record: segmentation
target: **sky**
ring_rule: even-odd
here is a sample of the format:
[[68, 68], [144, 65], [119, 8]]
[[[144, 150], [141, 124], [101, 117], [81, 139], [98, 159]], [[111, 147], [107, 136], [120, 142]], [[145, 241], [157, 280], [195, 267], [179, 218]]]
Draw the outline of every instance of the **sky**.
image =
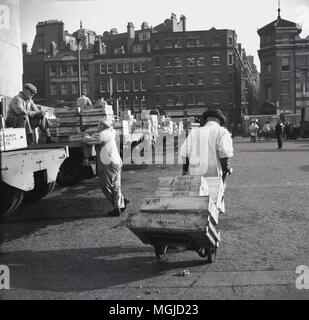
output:
[[[172, 12], [176, 14], [178, 19], [183, 13], [187, 18], [187, 30], [207, 30], [211, 28], [237, 30], [238, 40], [246, 50], [247, 54], [255, 55], [255, 62], [260, 70], [260, 63], [258, 58], [259, 40], [257, 29], [271, 22], [277, 18], [278, 0], [160, 0], [149, 1], [145, 0], [23, 0], [21, 3], [22, 41], [27, 42], [30, 48], [34, 40], [36, 24], [40, 21], [55, 19], [62, 20], [65, 24], [65, 29], [72, 33], [78, 29], [82, 18], [84, 27], [95, 31], [100, 34], [113, 28], [117, 28], [119, 32], [126, 32], [127, 22], [133, 22], [136, 29], [140, 29], [142, 22], [146, 21], [151, 26], [156, 26], [171, 16]], [[309, 0], [281, 0], [281, 15], [283, 19], [293, 21], [301, 24], [303, 28], [302, 37], [309, 36]]]

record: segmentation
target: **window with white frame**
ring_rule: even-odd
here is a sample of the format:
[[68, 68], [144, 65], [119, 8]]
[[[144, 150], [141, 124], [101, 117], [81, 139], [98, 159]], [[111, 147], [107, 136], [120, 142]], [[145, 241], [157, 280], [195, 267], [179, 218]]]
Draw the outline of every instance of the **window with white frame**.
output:
[[141, 63], [140, 61], [140, 72], [146, 72], [146, 64], [143, 60]]
[[183, 104], [183, 95], [176, 94], [178, 95], [176, 95], [175, 104], [177, 106], [182, 106]]
[[55, 83], [51, 83], [50, 88], [50, 95], [53, 95], [51, 96], [56, 95], [57, 95], [57, 84]]
[[178, 86], [182, 86], [183, 84], [183, 82], [182, 75], [176, 75], [175, 80], [175, 85]]
[[134, 73], [138, 73], [139, 71], [139, 63], [138, 62], [134, 62], [133, 65], [133, 71]]
[[175, 67], [182, 67], [183, 65], [183, 63], [182, 56], [176, 56], [174, 60]]
[[101, 63], [100, 66], [100, 74], [106, 74], [107, 69], [106, 68], [106, 64], [105, 63]]
[[155, 57], [155, 66], [156, 68], [160, 68], [160, 57]]
[[233, 46], [233, 37], [229, 36], [228, 39], [228, 44], [229, 46]]
[[290, 58], [288, 57], [283, 57], [282, 60], [282, 65], [281, 70], [284, 71], [290, 71]]
[[155, 84], [157, 87], [161, 86], [161, 79], [160, 75], [156, 75], [155, 78]]
[[77, 95], [78, 93], [78, 83], [74, 82], [72, 83], [71, 84], [71, 92], [73, 95]]
[[137, 98], [139, 97], [135, 97], [135, 99], [133, 101], [133, 106], [135, 111], [138, 110], [139, 110], [141, 104], [140, 99]]
[[199, 75], [198, 78], [198, 83], [196, 84], [200, 85], [204, 85], [205, 84], [203, 75]]
[[73, 65], [72, 68], [72, 74], [73, 76], [77, 76], [78, 75], [78, 71], [79, 71], [78, 65]]
[[176, 38], [174, 47], [177, 48], [182, 48], [182, 40], [181, 39], [177, 39]]
[[130, 91], [129, 81], [128, 80], [124, 80], [124, 91], [126, 92]]
[[57, 72], [57, 69], [55, 65], [51, 65], [50, 68], [50, 77], [55, 77]]
[[140, 82], [141, 91], [146, 91], [146, 82], [143, 78]]
[[108, 82], [106, 81], [101, 81], [100, 84], [100, 92], [107, 92], [108, 90]]
[[194, 67], [195, 65], [195, 57], [193, 56], [191, 56], [187, 58], [187, 66], [190, 67]]
[[133, 91], [139, 91], [139, 80], [133, 80]]
[[119, 63], [117, 63], [116, 66], [116, 73], [122, 73], [123, 69], [123, 64]]
[[166, 67], [172, 67], [173, 65], [173, 58], [171, 57], [166, 57]]
[[68, 95], [68, 87], [67, 83], [62, 83], [61, 86], [61, 95], [65, 96]]
[[198, 56], [197, 61], [197, 65], [200, 66], [205, 66], [205, 57], [203, 56]]
[[116, 82], [116, 88], [117, 92], [123, 92], [123, 85], [124, 87], [123, 81], [120, 80]]
[[195, 75], [191, 74], [190, 74], [188, 75], [187, 76], [187, 84], [190, 85], [195, 85]]
[[113, 68], [112, 63], [108, 63], [107, 66], [107, 73], [109, 74], [113, 73]]
[[166, 105], [169, 106], [173, 106], [174, 105], [174, 101], [173, 96], [172, 94], [168, 94], [166, 97]]
[[217, 66], [221, 64], [221, 59], [219, 55], [216, 55], [212, 56], [212, 64], [213, 66]]
[[233, 65], [234, 63], [234, 58], [233, 53], [229, 53], [228, 56], [228, 63], [229, 65]]
[[195, 105], [195, 98], [194, 94], [188, 94], [188, 98], [187, 96], [188, 101], [188, 105]]
[[205, 102], [205, 98], [204, 94], [200, 93], [199, 95], [198, 93], [197, 100], [197, 104], [199, 105], [203, 105], [207, 104]]
[[67, 65], [62, 65], [60, 69], [60, 73], [62, 77], [67, 76]]
[[130, 65], [129, 63], [124, 63], [123, 66], [124, 73], [129, 73]]

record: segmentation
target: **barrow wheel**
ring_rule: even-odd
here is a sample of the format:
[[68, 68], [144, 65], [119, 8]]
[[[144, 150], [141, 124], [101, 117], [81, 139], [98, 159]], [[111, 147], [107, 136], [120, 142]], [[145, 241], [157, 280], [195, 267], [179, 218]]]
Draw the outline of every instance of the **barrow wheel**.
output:
[[28, 204], [39, 201], [52, 192], [56, 185], [56, 182], [46, 183], [47, 182], [40, 184], [36, 185], [34, 189], [30, 191], [25, 193], [24, 202], [23, 200], [24, 204]]
[[83, 175], [83, 167], [81, 162], [80, 160], [72, 157], [65, 160], [61, 166], [58, 175], [57, 179], [57, 183], [64, 187], [72, 186], [81, 180]]
[[215, 262], [216, 256], [216, 252], [217, 252], [215, 248], [199, 248], [197, 252], [198, 252], [199, 256], [206, 259], [208, 263], [212, 263]]
[[155, 254], [157, 258], [157, 259], [162, 260], [165, 256], [167, 252], [168, 247], [166, 246], [157, 246], [153, 247], [155, 248]]

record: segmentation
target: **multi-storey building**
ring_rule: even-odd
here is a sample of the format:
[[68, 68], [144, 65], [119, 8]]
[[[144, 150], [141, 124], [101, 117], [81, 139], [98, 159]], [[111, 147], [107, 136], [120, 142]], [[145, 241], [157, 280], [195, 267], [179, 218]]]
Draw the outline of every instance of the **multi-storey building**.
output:
[[[257, 72], [252, 58], [248, 57], [238, 44], [235, 31], [211, 29], [206, 31], [186, 31], [186, 18], [182, 15], [178, 22], [176, 15], [172, 14], [170, 19], [166, 19], [163, 23], [152, 28], [145, 21], [139, 30], [135, 30], [133, 23], [128, 23], [126, 32], [119, 34], [115, 28], [101, 35], [82, 28], [71, 35], [64, 30], [62, 22], [52, 21], [39, 24], [31, 54], [24, 50], [25, 81], [31, 81], [35, 84], [40, 84], [47, 104], [55, 105], [60, 101], [73, 106], [78, 95], [77, 37], [81, 38], [82, 81], [83, 87], [93, 101], [102, 96], [109, 98], [118, 99], [120, 110], [129, 109], [138, 114], [144, 109], [157, 107], [162, 111], [178, 117], [201, 115], [208, 107], [221, 107], [235, 122], [240, 120], [241, 112], [246, 113], [253, 109], [255, 96], [244, 101], [245, 91], [256, 90], [250, 87], [257, 85], [256, 77]], [[41, 76], [33, 75], [30, 67], [34, 60], [39, 63]], [[44, 32], [52, 34], [44, 38]]]
[[269, 101], [276, 105], [279, 112], [286, 111], [284, 112], [300, 113], [303, 106], [309, 106], [309, 37], [300, 39], [301, 27], [296, 23], [282, 19], [279, 8], [277, 19], [257, 31], [260, 37], [260, 46], [259, 55], [261, 63], [261, 97], [262, 101]]

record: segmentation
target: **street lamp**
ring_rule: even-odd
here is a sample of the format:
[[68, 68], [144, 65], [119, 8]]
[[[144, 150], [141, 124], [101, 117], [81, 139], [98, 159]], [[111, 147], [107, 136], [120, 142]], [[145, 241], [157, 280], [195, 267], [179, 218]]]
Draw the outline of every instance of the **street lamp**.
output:
[[84, 38], [83, 28], [82, 25], [82, 20], [80, 24], [80, 29], [77, 34], [77, 42], [78, 60], [78, 78], [79, 98], [82, 94], [82, 87], [81, 70], [81, 50], [80, 45], [82, 41]]

